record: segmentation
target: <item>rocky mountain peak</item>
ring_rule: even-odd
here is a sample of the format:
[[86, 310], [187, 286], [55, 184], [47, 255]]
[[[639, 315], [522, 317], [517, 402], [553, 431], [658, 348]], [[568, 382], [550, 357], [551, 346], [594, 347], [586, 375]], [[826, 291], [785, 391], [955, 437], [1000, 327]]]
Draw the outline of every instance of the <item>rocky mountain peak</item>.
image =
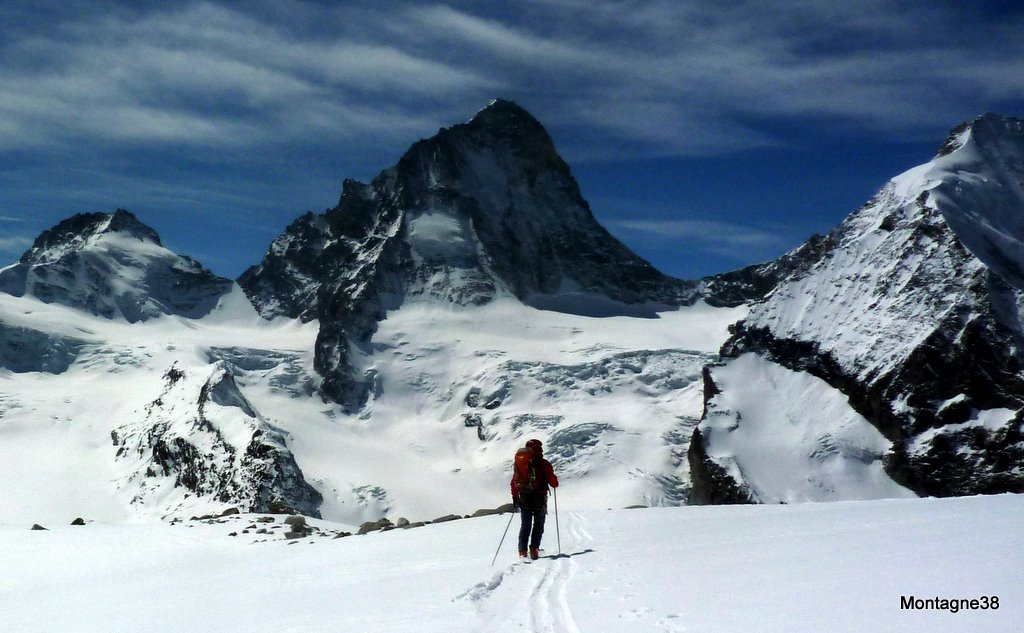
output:
[[937, 157], [946, 156], [963, 147], [966, 143], [970, 142], [979, 147], [1003, 146], [1016, 144], [1020, 145], [1024, 144], [1024, 120], [1014, 117], [1005, 116], [992, 113], [985, 113], [970, 121], [966, 121], [953, 129], [937, 153]]
[[159, 236], [155, 230], [139, 221], [134, 214], [123, 209], [119, 209], [112, 213], [80, 213], [62, 221], [52, 228], [42, 232], [28, 251], [22, 255], [19, 261], [28, 265], [43, 264], [55, 261], [69, 253], [83, 249], [93, 242], [98, 236], [117, 234], [162, 246]]
[[[366, 313], [355, 296], [429, 297], [461, 304], [481, 304], [506, 295], [527, 301], [536, 296], [574, 292], [600, 295], [625, 304], [652, 302], [679, 305], [697, 300], [696, 284], [668, 278], [640, 259], [598, 224], [549, 134], [533, 116], [514, 102], [496, 99], [467, 122], [443, 129], [433, 137], [416, 142], [393, 167], [384, 170], [369, 184], [346, 180], [337, 206], [320, 215], [301, 218], [276, 240], [262, 263], [246, 272], [239, 281], [258, 309], [268, 317], [280, 314], [306, 319], [321, 318], [329, 303], [332, 315]], [[288, 280], [304, 279], [300, 288]], [[379, 307], [368, 311], [379, 315]]]
[[[353, 390], [336, 385], [336, 377], [349, 371], [345, 359], [350, 341], [368, 340], [387, 310], [411, 299], [480, 306], [503, 296], [554, 310], [580, 310], [598, 297], [605, 315], [638, 304], [685, 305], [700, 298], [695, 283], [668, 278], [637, 256], [596, 221], [565, 161], [558, 154], [551, 136], [533, 116], [512, 101], [494, 100], [468, 122], [440, 130], [435, 136], [414, 143], [393, 167], [383, 170], [369, 185], [346, 179], [338, 205], [321, 215], [302, 218], [277, 238], [261, 264], [250, 269], [238, 280], [259, 311], [266, 317], [283, 315], [321, 322], [316, 361], [326, 389], [337, 401]], [[570, 298], [590, 297], [581, 303]]]
[[[590, 212], [567, 163], [559, 156], [553, 140], [541, 123], [524, 109], [511, 101], [495, 100], [466, 123], [442, 129], [433, 137], [417, 142], [405, 153], [392, 170], [387, 170], [372, 183], [377, 188], [389, 188], [400, 194], [403, 206], [421, 206], [428, 191], [446, 189], [457, 195], [470, 197], [479, 202], [479, 211], [503, 213], [523, 211], [523, 196], [558, 193], [589, 216]], [[543, 212], [555, 205], [564, 206], [564, 201], [528, 205], [536, 212]]]
[[493, 147], [504, 147], [510, 149], [520, 160], [534, 164], [535, 169], [552, 169], [569, 177], [569, 168], [556, 151], [554, 141], [540, 122], [519, 105], [511, 101], [496, 99], [478, 113], [466, 124], [449, 128], [448, 133], [454, 136], [467, 136]]
[[992, 113], [985, 113], [969, 123], [973, 139], [980, 144], [1014, 142], [1024, 142], [1024, 120], [1014, 117], [1000, 115]]
[[536, 127], [541, 127], [540, 122], [521, 106], [513, 101], [501, 98], [495, 98], [486, 106], [470, 119], [469, 124], [473, 125], [507, 130], [513, 128], [524, 125]]

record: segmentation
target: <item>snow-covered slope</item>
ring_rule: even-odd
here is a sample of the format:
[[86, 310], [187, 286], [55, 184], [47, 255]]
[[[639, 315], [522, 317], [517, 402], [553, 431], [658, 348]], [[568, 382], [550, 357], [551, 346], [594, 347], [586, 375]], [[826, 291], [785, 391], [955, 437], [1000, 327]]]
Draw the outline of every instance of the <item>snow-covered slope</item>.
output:
[[[387, 631], [391, 633], [545, 631], [556, 633], [793, 632], [1014, 633], [1024, 619], [1024, 557], [1018, 543], [1024, 503], [1022, 495], [790, 505], [583, 511], [576, 509], [572, 487], [563, 489], [558, 535], [552, 520], [543, 544], [549, 554], [557, 554], [559, 539], [564, 557], [518, 564], [511, 533], [490, 567], [509, 514], [339, 539], [265, 540], [256, 529], [283, 528], [280, 516], [270, 525], [251, 515], [224, 518], [224, 523], [187, 522], [183, 525], [47, 525], [49, 531], [30, 531], [27, 525], [0, 526], [0, 629], [22, 633], [89, 631], [124, 633], [275, 631]], [[312, 521], [327, 533], [342, 526]]]
[[[829, 235], [816, 260], [778, 285], [765, 301], [756, 304], [722, 352], [730, 358], [753, 352], [793, 370], [811, 372], [848, 396], [853, 407], [894, 444], [887, 458], [887, 472], [921, 494], [967, 494], [977, 492], [1024, 491], [1024, 448], [1021, 431], [1024, 378], [1021, 361], [1024, 252], [1024, 125], [1020, 120], [987, 115], [956, 129], [934, 160], [894, 178], [873, 199]], [[734, 458], [733, 472], [744, 471], [744, 459], [727, 447], [737, 443], [721, 430], [703, 435], [706, 451], [721, 467]], [[821, 435], [840, 420], [809, 406], [797, 415], [800, 424], [814, 425]], [[735, 483], [750, 484], [757, 499], [786, 498], [787, 489], [758, 489], [743, 475]], [[787, 428], [787, 408], [772, 408], [775, 428]], [[711, 402], [725, 404], [742, 386], [730, 386]], [[714, 382], [729, 369], [714, 369]]]
[[[71, 513], [110, 521], [204, 513], [233, 505], [246, 509], [266, 509], [270, 499], [260, 493], [274, 487], [278, 501], [291, 502], [315, 515], [315, 503], [302, 504], [302, 494], [287, 500], [289, 464], [294, 465], [284, 437], [235, 384], [224, 350], [252, 350], [246, 357], [253, 365], [262, 360], [267, 392], [308, 399], [312, 390], [301, 381], [308, 371], [315, 328], [288, 321], [270, 323], [258, 317], [236, 286], [203, 321], [166, 316], [135, 323], [94, 315], [59, 304], [0, 294], [0, 321], [4, 324], [0, 374], [0, 479], [8, 520], [28, 520], [31, 516], [62, 518]], [[25, 338], [41, 342], [36, 347], [22, 344]]]
[[[724, 468], [732, 479], [745, 485], [749, 497], [763, 503], [784, 503], [915, 496], [911, 491], [896, 484], [883, 472], [882, 459], [892, 444], [852, 408], [843, 394], [820, 379], [806, 373], [789, 370], [753, 354], [745, 354], [727, 365], [714, 370], [715, 385], [722, 392], [711, 400], [700, 427], [707, 458]], [[699, 486], [693, 502], [706, 503], [726, 500], [701, 496], [706, 487]]]
[[[319, 398], [312, 354], [318, 324], [259, 318], [237, 290], [201, 321], [167, 316], [135, 324], [89, 315], [65, 306], [0, 294], [0, 320], [9, 331], [33, 331], [41, 340], [62, 342], [65, 356], [59, 366], [44, 368], [44, 359], [21, 359], [33, 369], [0, 368], [0, 471], [7, 521], [63, 521], [79, 516], [114, 521], [143, 517], [185, 517], [235, 507], [264, 510], [269, 497], [257, 493], [259, 481], [272, 488], [278, 500], [309, 513], [354, 524], [383, 517], [422, 519], [505, 504], [510, 457], [528, 436], [539, 436], [580, 508], [682, 503], [689, 489], [685, 449], [702, 407], [700, 371], [727, 335], [727, 326], [745, 314], [745, 308], [717, 309], [702, 304], [657, 314], [658, 318], [588, 317], [539, 310], [514, 301], [497, 301], [485, 307], [445, 306], [421, 301], [389, 314], [371, 343], [358, 357], [360, 368], [375, 375], [375, 395], [357, 416]], [[284, 475], [297, 472], [324, 499], [318, 508], [301, 484]], [[263, 464], [249, 456], [267, 444], [279, 458]]]

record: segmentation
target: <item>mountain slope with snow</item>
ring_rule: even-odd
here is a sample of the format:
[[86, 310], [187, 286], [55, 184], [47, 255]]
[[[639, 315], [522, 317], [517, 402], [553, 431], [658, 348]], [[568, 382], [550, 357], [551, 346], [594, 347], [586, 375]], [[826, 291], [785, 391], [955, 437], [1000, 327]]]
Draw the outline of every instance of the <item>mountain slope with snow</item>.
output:
[[304, 215], [276, 239], [262, 262], [245, 272], [239, 281], [262, 315], [320, 320], [315, 367], [323, 378], [322, 391], [352, 413], [360, 409], [370, 395], [372, 378], [354, 367], [354, 345], [365, 344], [387, 312], [417, 298], [459, 305], [481, 305], [509, 296], [532, 305], [591, 314], [597, 300], [603, 314], [629, 314], [669, 306], [692, 305], [700, 296], [695, 283], [668, 278], [630, 251], [595, 220], [570, 171], [541, 124], [517, 104], [497, 99], [466, 123], [441, 130], [436, 136], [415, 143], [392, 168], [384, 170], [369, 184], [346, 180], [338, 205], [321, 215]]
[[[260, 480], [273, 487], [278, 502], [353, 525], [387, 516], [423, 519], [506, 503], [509, 462], [514, 449], [534, 434], [543, 439], [561, 475], [585, 507], [683, 503], [689, 491], [685, 449], [702, 404], [700, 374], [745, 308], [717, 309], [703, 304], [658, 314], [658, 318], [588, 317], [539, 310], [510, 300], [479, 307], [446, 307], [423, 301], [390, 314], [358, 361], [375, 376], [375, 394], [360, 415], [350, 415], [318, 395], [312, 352], [318, 324], [285, 319], [266, 322], [244, 303], [227, 301], [204, 320], [163, 317], [135, 324], [89, 315], [63, 305], [0, 294], [0, 320], [11, 330], [31, 328], [54, 341], [77, 341], [63, 364], [43, 371], [0, 370], [0, 476], [8, 506], [4, 520], [36, 522], [86, 517], [115, 521], [144, 517], [180, 517], [217, 512], [229, 506], [261, 511], [270, 498], [256, 493]], [[245, 457], [261, 442], [270, 444], [282, 467], [268, 469]], [[310, 493], [287, 472], [297, 473], [316, 493]]]
[[[893, 179], [866, 205], [826, 237], [827, 246], [810, 266], [785, 280], [739, 324], [723, 352], [731, 366], [752, 352], [791, 370], [809, 372], [845, 394], [858, 412], [894, 444], [885, 457], [886, 472], [920, 494], [964, 494], [1024, 490], [1024, 441], [1021, 436], [1024, 395], [1021, 312], [1024, 307], [1021, 242], [1024, 238], [1024, 125], [1020, 120], [987, 115], [955, 130], [936, 158]], [[747, 487], [755, 500], [787, 496], [788, 490], [759, 488], [742, 475], [743, 460], [728, 447], [731, 423], [722, 426], [710, 418], [701, 427], [704, 446], [695, 449], [712, 456], [711, 470], [722, 466], [732, 471], [733, 484]], [[728, 406], [729, 394], [714, 397], [708, 407], [722, 404], [736, 420], [748, 415], [745, 408]], [[835, 419], [815, 420], [821, 413], [811, 407], [797, 416], [825, 428]], [[712, 369], [714, 377], [730, 370]]]
[[140, 222], [130, 212], [119, 210], [111, 214], [95, 213], [79, 214], [44, 232], [16, 264], [0, 269], [0, 292], [20, 296], [28, 295], [49, 303], [55, 302], [83, 309], [96, 315], [136, 322], [168, 314], [197, 318], [209, 313], [232, 287], [231, 281], [214, 275], [192, 259], [175, 254], [164, 247], [155, 231]]
[[[215, 278], [201, 310], [174, 309], [196, 296], [183, 273], [185, 260], [162, 248], [158, 235], [127, 212], [78, 215], [45, 232], [18, 264], [0, 273], [0, 376], [6, 383], [0, 417], [0, 473], [15, 502], [15, 516], [37, 520], [67, 512], [112, 520], [136, 517], [180, 518], [234, 507], [255, 512], [280, 503], [308, 515], [359, 524], [386, 516], [422, 519], [506, 503], [509, 455], [530, 436], [542, 438], [564, 481], [587, 481], [589, 507], [684, 504], [690, 492], [685, 450], [701, 409], [701, 368], [714, 359], [730, 325], [746, 313], [734, 287], [717, 308], [699, 300], [698, 284], [668, 278], [632, 253], [595, 221], [567, 167], [540, 123], [516, 105], [499, 99], [471, 119], [418, 143], [368, 186], [347, 180], [337, 208], [297, 219], [237, 286]], [[39, 484], [74, 479], [49, 491]], [[35, 455], [56, 446], [61, 457]], [[47, 286], [40, 279], [71, 279]]]

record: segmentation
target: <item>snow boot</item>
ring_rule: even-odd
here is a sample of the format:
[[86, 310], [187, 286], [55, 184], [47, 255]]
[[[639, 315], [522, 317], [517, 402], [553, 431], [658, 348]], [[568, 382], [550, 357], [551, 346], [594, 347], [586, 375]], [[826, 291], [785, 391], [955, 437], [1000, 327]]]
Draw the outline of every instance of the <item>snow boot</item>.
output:
[[527, 551], [525, 550], [519, 550], [518, 555], [519, 553], [519, 558], [524, 559], [527, 557]]
[[531, 548], [529, 552], [530, 558], [533, 560], [537, 560], [539, 557], [539, 549], [537, 548]]

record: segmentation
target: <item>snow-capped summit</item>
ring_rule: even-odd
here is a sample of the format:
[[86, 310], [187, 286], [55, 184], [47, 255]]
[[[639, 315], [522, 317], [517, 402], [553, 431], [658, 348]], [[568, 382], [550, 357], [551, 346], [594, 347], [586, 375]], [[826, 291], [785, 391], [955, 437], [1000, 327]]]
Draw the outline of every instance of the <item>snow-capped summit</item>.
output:
[[[929, 170], [921, 174], [908, 174], [907, 179], [920, 178], [925, 182], [919, 187], [928, 191], [928, 196], [941, 211], [947, 223], [968, 250], [1001, 278], [1020, 290], [1024, 290], [1024, 181], [1024, 120], [987, 114], [954, 131]], [[902, 183], [912, 191], [914, 182]]]
[[238, 280], [264, 317], [283, 315], [322, 322], [317, 351], [318, 370], [325, 377], [324, 390], [331, 398], [357, 408], [366, 394], [364, 377], [355, 374], [347, 358], [349, 342], [367, 340], [387, 311], [410, 301], [423, 300], [462, 305], [483, 305], [503, 296], [548, 309], [573, 312], [630, 313], [640, 304], [688, 305], [700, 298], [695, 283], [668, 278], [634, 254], [596, 222], [570, 170], [542, 125], [521, 107], [509, 101], [495, 100], [467, 123], [440, 130], [434, 137], [416, 142], [394, 166], [381, 172], [369, 185], [346, 180], [338, 205], [322, 214], [307, 214], [291, 225], [273, 244], [261, 264], [249, 270]]
[[157, 233], [129, 212], [120, 209], [112, 213], [86, 213], [76, 215], [43, 232], [17, 263], [0, 270], [0, 291], [16, 296], [29, 295], [48, 303], [58, 303], [82, 309], [107, 318], [122, 318], [133, 323], [167, 314], [197, 318], [210, 312], [233, 285], [231, 281], [215, 275], [190, 258], [177, 255], [163, 246]]
[[[814, 261], [792, 272], [738, 327], [722, 353], [736, 359], [710, 372], [722, 393], [712, 395], [690, 459], [705, 466], [711, 480], [723, 469], [756, 500], [801, 498], [812, 493], [772, 488], [756, 464], [766, 463], [764, 442], [754, 447], [750, 390], [759, 380], [780, 385], [786, 370], [811, 373], [846, 395], [859, 413], [893, 445], [884, 451], [876, 438], [847, 453], [851, 460], [884, 461], [887, 473], [920, 494], [965, 494], [1024, 490], [1024, 443], [1020, 438], [1024, 397], [1024, 326], [1024, 121], [987, 114], [955, 129], [934, 159], [891, 180], [872, 200], [829, 234]], [[839, 421], [804, 407], [775, 421], [778, 438], [795, 423], [811, 423], [802, 441], [779, 449], [776, 461], [801, 470], [816, 467], [808, 455], [826, 456], [840, 454], [849, 430], [827, 430]], [[752, 354], [772, 362], [765, 366], [745, 357]]]
[[33, 245], [19, 260], [22, 264], [31, 265], [49, 264], [56, 262], [69, 253], [86, 249], [107, 237], [114, 234], [162, 246], [158, 234], [150, 227], [142, 223], [131, 213], [121, 208], [112, 213], [86, 213], [78, 214], [61, 222], [54, 227], [43, 232], [35, 241]]

